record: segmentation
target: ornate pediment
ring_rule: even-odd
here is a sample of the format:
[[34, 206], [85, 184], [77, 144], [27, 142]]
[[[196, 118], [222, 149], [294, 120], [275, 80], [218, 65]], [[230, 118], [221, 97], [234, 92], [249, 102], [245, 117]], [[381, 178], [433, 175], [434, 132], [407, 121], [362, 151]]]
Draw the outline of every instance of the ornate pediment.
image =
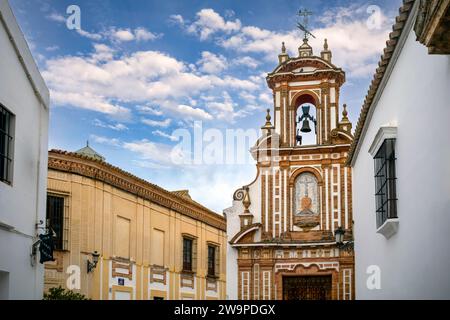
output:
[[313, 56], [311, 57], [304, 57], [291, 59], [280, 65], [271, 73], [268, 74], [267, 78], [267, 82], [270, 88], [274, 88], [276, 83], [295, 81], [306, 81], [322, 79], [336, 79], [337, 83], [341, 85], [345, 82], [345, 72], [340, 68], [338, 68], [331, 63], [319, 57]]
[[311, 71], [312, 69], [317, 70], [338, 69], [337, 67], [330, 63], [318, 57], [310, 57], [306, 58], [301, 58], [289, 59], [286, 63], [282, 64], [275, 69], [271, 74], [291, 72], [297, 71], [298, 73], [302, 69]]

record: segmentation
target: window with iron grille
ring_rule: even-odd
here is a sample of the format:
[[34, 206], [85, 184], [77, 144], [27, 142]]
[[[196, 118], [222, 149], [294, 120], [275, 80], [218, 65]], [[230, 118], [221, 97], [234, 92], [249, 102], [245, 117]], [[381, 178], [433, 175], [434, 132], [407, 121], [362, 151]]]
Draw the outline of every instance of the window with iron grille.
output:
[[183, 239], [183, 271], [192, 271], [192, 247], [193, 241], [192, 239], [184, 238]]
[[47, 195], [47, 226], [53, 230], [57, 237], [54, 240], [56, 250], [63, 250], [64, 248], [63, 242], [64, 212], [64, 197], [57, 196], [51, 195]]
[[212, 246], [208, 246], [208, 276], [214, 277], [216, 275], [215, 273], [216, 255], [216, 247]]
[[377, 228], [381, 227], [387, 219], [397, 218], [397, 209], [396, 185], [395, 162], [396, 158], [395, 153], [395, 145], [396, 139], [385, 139], [374, 158], [375, 180], [376, 213]]
[[5, 108], [0, 104], [0, 181], [10, 184], [12, 183], [12, 165], [13, 159], [12, 155], [13, 139], [13, 121], [14, 115]]

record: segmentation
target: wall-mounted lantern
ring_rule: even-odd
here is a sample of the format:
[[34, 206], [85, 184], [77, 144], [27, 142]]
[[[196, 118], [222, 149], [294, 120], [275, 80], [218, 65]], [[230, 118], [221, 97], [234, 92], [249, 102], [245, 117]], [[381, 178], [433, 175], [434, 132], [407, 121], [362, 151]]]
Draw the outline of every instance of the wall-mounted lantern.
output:
[[93, 272], [92, 271], [95, 269], [99, 259], [100, 254], [96, 251], [95, 251], [91, 254], [92, 256], [92, 260], [91, 262], [88, 258], [87, 263], [87, 273]]
[[351, 241], [344, 242], [344, 238], [345, 230], [341, 227], [343, 226], [339, 226], [335, 231], [335, 238], [336, 244], [339, 249], [350, 251], [354, 249], [354, 241], [351, 240]]

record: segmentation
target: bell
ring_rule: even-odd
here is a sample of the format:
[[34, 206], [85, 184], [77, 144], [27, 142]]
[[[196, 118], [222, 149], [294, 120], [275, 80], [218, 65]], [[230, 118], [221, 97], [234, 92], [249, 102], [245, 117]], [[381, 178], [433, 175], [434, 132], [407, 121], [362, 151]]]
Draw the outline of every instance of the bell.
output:
[[311, 132], [311, 127], [310, 129], [309, 121], [305, 119], [303, 122], [302, 126], [301, 131], [302, 132], [306, 133]]

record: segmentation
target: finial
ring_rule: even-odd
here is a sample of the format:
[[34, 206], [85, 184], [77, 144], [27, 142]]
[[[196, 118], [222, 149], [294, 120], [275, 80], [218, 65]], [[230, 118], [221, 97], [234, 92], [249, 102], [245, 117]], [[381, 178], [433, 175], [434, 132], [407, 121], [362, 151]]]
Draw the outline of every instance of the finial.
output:
[[243, 204], [245, 209], [244, 213], [250, 213], [249, 208], [251, 204], [251, 202], [249, 194], [249, 188], [247, 185], [245, 188], [245, 194], [244, 198], [242, 202]]
[[326, 37], [324, 40], [324, 50], [327, 51], [328, 51], [328, 45]]
[[286, 51], [285, 42], [282, 42], [282, 52], [283, 54], [287, 52]]
[[347, 122], [349, 121], [348, 117], [347, 106], [346, 104], [343, 104], [343, 109], [342, 116], [343, 114], [342, 122]]
[[86, 141], [86, 146], [89, 147], [89, 140]]
[[271, 123], [271, 120], [270, 109], [267, 109], [266, 122], [264, 126], [263, 125], [262, 129], [268, 129], [269, 131], [274, 128]]

